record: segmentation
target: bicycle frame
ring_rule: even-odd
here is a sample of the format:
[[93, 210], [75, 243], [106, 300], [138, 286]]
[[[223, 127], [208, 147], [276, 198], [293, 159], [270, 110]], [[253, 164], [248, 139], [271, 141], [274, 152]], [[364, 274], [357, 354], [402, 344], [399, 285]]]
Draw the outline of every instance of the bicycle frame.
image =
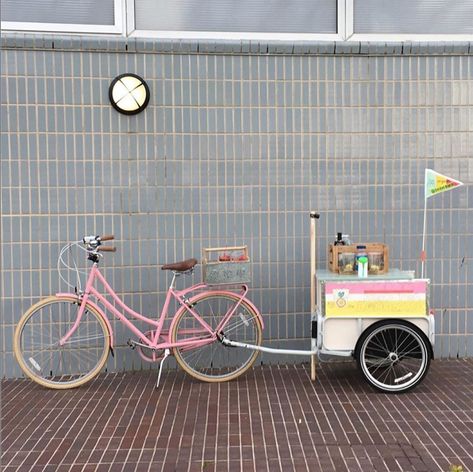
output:
[[[217, 337], [217, 333], [221, 331], [243, 300], [248, 292], [248, 287], [243, 285], [238, 301], [224, 317], [214, 331], [198, 314], [192, 307], [192, 299], [187, 299], [186, 295], [192, 292], [208, 288], [206, 284], [202, 283], [196, 284], [183, 290], [176, 290], [174, 286], [175, 274], [167, 293], [164, 306], [157, 321], [136, 312], [126, 305], [113, 290], [99, 270], [96, 261], [90, 271], [84, 293], [80, 298], [80, 308], [74, 324], [66, 334], [60, 339], [60, 345], [64, 345], [72, 335], [79, 325], [87, 304], [88, 303], [96, 308], [107, 324], [111, 338], [111, 346], [113, 346], [113, 333], [110, 323], [103, 310], [99, 308], [96, 302], [90, 300], [91, 295], [104, 306], [132, 332], [151, 349], [168, 349], [179, 346], [198, 347], [214, 342]], [[199, 334], [199, 337], [191, 338], [178, 342], [171, 342], [169, 337], [177, 312], [173, 317], [170, 331], [163, 331], [164, 322], [168, 315], [169, 305], [173, 298], [198, 321], [204, 330], [186, 330], [190, 334]], [[105, 290], [119, 306], [135, 319], [142, 321], [151, 326], [153, 334], [151, 339], [137, 327], [95, 288], [94, 284], [98, 278]], [[60, 293], [59, 297], [70, 297], [72, 294]], [[202, 333], [207, 333], [211, 336], [202, 340]], [[165, 336], [166, 342], [158, 342], [161, 336]], [[225, 291], [217, 290], [216, 293], [225, 293]], [[259, 311], [255, 310], [260, 317]]]

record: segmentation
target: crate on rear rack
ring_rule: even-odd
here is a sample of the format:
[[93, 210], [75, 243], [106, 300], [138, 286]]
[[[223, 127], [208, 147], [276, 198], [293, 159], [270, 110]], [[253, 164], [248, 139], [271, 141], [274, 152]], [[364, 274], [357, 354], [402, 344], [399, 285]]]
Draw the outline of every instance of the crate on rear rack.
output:
[[202, 267], [203, 281], [206, 285], [244, 284], [251, 282], [251, 272], [250, 261], [248, 254], [247, 246], [238, 246], [234, 247], [204, 248], [203, 253]]

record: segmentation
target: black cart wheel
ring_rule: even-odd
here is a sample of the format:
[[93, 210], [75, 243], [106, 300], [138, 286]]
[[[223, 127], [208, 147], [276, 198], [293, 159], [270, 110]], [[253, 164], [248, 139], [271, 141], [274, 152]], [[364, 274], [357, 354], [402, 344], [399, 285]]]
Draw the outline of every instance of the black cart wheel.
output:
[[401, 320], [385, 320], [376, 323], [366, 329], [360, 338], [355, 352], [355, 356], [358, 366], [368, 383], [380, 391], [391, 393], [405, 392], [412, 389], [420, 383], [426, 375], [429, 368], [431, 357], [431, 346], [425, 334], [417, 327], [411, 323]]

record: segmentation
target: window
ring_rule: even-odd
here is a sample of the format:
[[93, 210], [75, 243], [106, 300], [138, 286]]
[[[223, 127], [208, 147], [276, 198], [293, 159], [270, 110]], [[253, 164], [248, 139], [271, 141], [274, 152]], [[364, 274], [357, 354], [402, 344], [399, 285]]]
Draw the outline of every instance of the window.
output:
[[404, 36], [435, 35], [434, 39], [443, 40], [439, 35], [451, 35], [453, 40], [461, 35], [473, 35], [473, 0], [467, 0], [372, 0], [348, 0], [347, 9], [348, 14], [347, 22], [349, 33], [353, 33], [357, 39], [363, 39], [364, 35], [377, 35], [380, 40], [383, 36], [387, 38], [391, 35], [397, 36], [402, 40]]
[[337, 41], [341, 40], [364, 41], [400, 41], [404, 40], [429, 41], [473, 41], [473, 0], [2, 0], [1, 17], [3, 30], [69, 33], [111, 33], [138, 37], [188, 39], [234, 40]]
[[2, 0], [1, 16], [2, 24], [2, 29], [8, 30], [37, 31], [119, 33], [123, 31], [122, 24], [121, 0]]
[[336, 35], [338, 30], [337, 19], [337, 3], [345, 3], [337, 0], [294, 0], [288, 1], [270, 0], [135, 0], [132, 12], [134, 16], [134, 28], [140, 36], [150, 35], [164, 37], [199, 37], [253, 39], [258, 37], [282, 39], [289, 38], [298, 39], [315, 37], [315, 35]]

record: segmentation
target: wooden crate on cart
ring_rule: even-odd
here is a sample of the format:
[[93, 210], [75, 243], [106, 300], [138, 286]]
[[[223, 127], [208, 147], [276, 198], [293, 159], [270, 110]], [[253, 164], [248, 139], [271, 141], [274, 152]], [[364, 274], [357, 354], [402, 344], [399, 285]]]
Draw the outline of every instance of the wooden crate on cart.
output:
[[368, 271], [370, 275], [384, 274], [389, 271], [389, 254], [388, 245], [381, 243], [360, 243], [349, 245], [339, 245], [329, 244], [328, 267], [330, 271], [342, 274], [350, 274], [354, 272], [355, 266], [355, 260], [357, 253], [357, 246], [365, 246], [368, 257]]

